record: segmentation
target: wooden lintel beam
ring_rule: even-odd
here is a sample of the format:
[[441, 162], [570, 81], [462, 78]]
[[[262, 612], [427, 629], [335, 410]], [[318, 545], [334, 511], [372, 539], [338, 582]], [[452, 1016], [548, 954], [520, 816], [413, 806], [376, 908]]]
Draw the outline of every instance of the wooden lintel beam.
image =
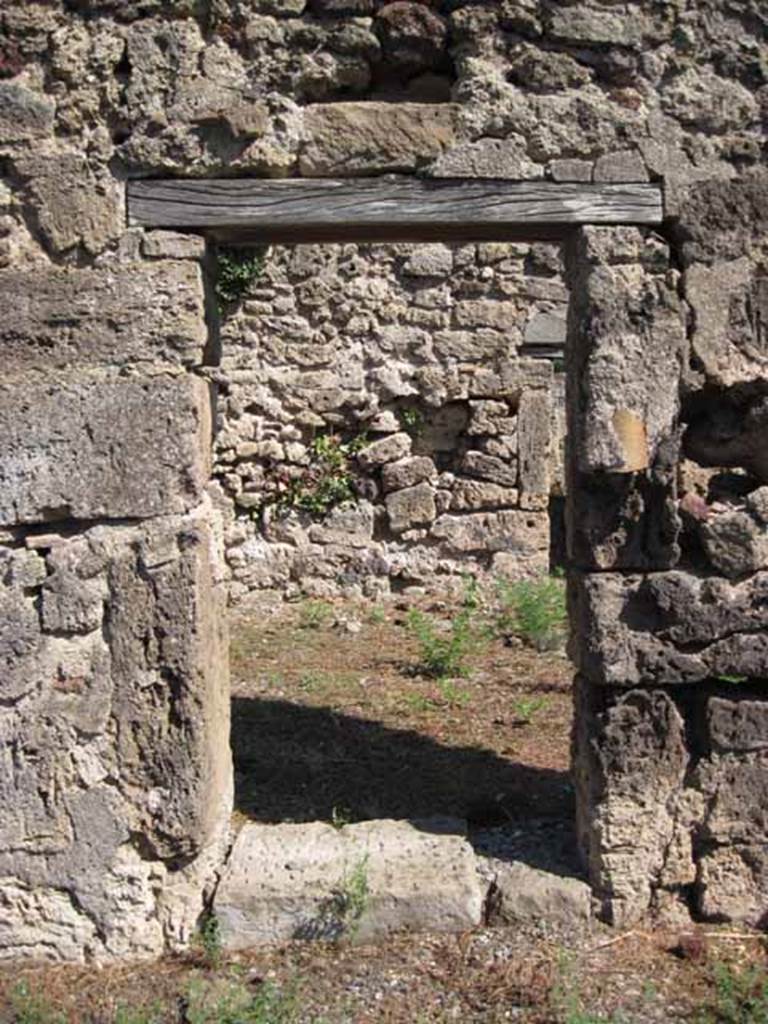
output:
[[528, 239], [561, 237], [577, 225], [659, 225], [663, 217], [662, 190], [654, 184], [592, 184], [493, 180], [450, 180], [391, 177], [364, 179], [214, 179], [136, 180], [128, 183], [128, 211], [130, 224], [147, 227], [201, 230], [216, 238], [261, 240], [266, 242], [358, 239], [362, 240], [477, 239]]

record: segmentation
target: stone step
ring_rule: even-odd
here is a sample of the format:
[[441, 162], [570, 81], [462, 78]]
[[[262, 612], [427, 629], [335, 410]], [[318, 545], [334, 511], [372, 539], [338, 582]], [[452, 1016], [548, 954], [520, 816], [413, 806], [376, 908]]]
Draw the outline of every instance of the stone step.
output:
[[213, 904], [225, 948], [232, 950], [299, 938], [340, 939], [357, 942], [374, 941], [398, 931], [460, 932], [480, 924], [487, 890], [477, 872], [474, 851], [462, 834], [451, 833], [444, 819], [432, 827], [429, 822], [418, 825], [405, 821], [377, 820], [337, 828], [326, 823], [264, 825], [248, 823], [238, 835]]
[[477, 854], [465, 837], [466, 825], [460, 820], [435, 819], [419, 822], [387, 820], [369, 821], [337, 828], [324, 822], [270, 825], [250, 823], [240, 831], [215, 896], [214, 910], [219, 922], [224, 947], [230, 951], [298, 939], [323, 939], [365, 942], [381, 940], [397, 932], [460, 932], [483, 924], [487, 905], [498, 923], [550, 921], [555, 928], [589, 925], [592, 897], [586, 883], [561, 870], [547, 871], [502, 854], [497, 837], [487, 838]]

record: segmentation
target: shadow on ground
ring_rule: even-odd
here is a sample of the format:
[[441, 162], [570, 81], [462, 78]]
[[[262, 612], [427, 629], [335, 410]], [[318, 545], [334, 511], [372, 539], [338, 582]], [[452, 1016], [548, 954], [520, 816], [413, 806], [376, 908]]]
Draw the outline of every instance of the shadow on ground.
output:
[[573, 797], [568, 773], [518, 764], [484, 749], [442, 745], [418, 733], [385, 727], [377, 722], [284, 701], [238, 697], [232, 700], [232, 743], [236, 784], [236, 810], [251, 819], [263, 822], [330, 820], [362, 820], [374, 818], [427, 818], [453, 816], [467, 819], [471, 829], [501, 825], [524, 829], [527, 821], [556, 820], [561, 824], [573, 820]]

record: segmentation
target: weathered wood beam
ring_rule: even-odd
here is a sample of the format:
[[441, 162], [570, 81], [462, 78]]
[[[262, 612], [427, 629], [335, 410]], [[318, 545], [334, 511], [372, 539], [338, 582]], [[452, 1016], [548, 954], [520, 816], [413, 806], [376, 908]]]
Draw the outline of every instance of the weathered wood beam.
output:
[[128, 184], [128, 211], [130, 223], [141, 226], [200, 230], [220, 239], [254, 239], [267, 242], [359, 239], [363, 240], [482, 239], [514, 240], [561, 237], [580, 224], [660, 225], [663, 213], [661, 188], [647, 184], [564, 184], [551, 182], [487, 180], [437, 180], [391, 177], [374, 179], [317, 180], [219, 179], [135, 180]]

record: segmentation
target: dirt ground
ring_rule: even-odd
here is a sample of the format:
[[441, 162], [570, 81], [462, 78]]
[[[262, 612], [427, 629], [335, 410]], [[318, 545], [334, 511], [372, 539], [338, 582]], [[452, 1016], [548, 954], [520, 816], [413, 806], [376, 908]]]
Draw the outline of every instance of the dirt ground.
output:
[[[236, 778], [235, 827], [250, 819], [267, 822], [324, 819], [339, 823], [375, 817], [461, 816], [472, 830], [501, 825], [524, 830], [527, 821], [569, 821], [573, 803], [568, 774], [571, 667], [562, 652], [539, 653], [506, 637], [486, 615], [473, 616], [471, 649], [464, 659], [467, 675], [441, 679], [428, 676], [404, 604], [346, 605], [309, 601], [293, 605], [267, 604], [232, 618], [233, 716], [232, 741]], [[406, 936], [371, 947], [299, 942], [225, 958], [210, 937], [185, 957], [169, 957], [157, 963], [110, 966], [11, 966], [0, 969], [0, 1021], [18, 1024], [420, 1024], [456, 1021], [468, 1024], [632, 1024], [686, 1021], [695, 1024], [767, 1024], [768, 979], [764, 936], [744, 930], [701, 926], [683, 932], [641, 928], [622, 934], [601, 927], [577, 934], [556, 934], [542, 921], [538, 926], [485, 928], [457, 936]], [[448, 635], [456, 610], [438, 604], [421, 607], [441, 635]]]

